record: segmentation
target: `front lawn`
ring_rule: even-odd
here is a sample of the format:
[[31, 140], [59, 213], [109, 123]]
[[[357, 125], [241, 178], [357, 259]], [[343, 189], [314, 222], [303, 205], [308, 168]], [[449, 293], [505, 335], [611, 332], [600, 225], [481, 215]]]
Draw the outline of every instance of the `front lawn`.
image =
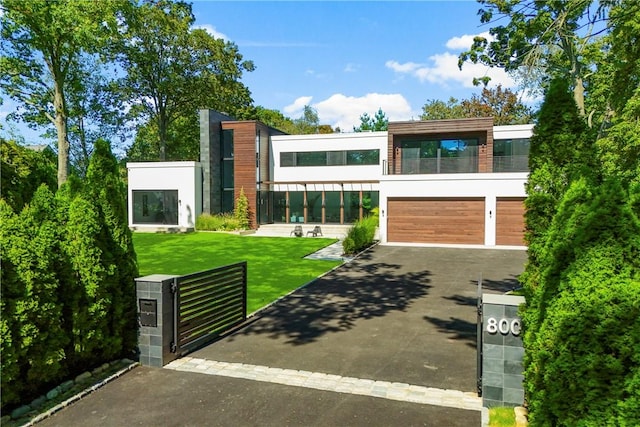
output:
[[337, 261], [306, 260], [302, 258], [334, 242], [334, 239], [265, 237], [241, 236], [232, 234], [199, 232], [183, 234], [133, 233], [133, 239], [138, 261], [140, 276], [155, 274], [169, 274], [184, 275], [246, 260], [248, 264], [248, 303], [247, 312], [251, 313], [317, 277], [341, 263]]

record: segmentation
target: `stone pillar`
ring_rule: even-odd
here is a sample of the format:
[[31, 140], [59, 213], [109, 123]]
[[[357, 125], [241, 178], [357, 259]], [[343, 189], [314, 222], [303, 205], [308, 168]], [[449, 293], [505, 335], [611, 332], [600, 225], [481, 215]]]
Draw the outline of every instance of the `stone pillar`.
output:
[[140, 353], [140, 363], [146, 366], [161, 367], [177, 358], [177, 354], [172, 352], [174, 320], [174, 294], [171, 289], [175, 276], [171, 275], [154, 274], [136, 279], [136, 291], [138, 302], [139, 334], [138, 339], [138, 345]]
[[199, 114], [200, 136], [200, 161], [202, 166], [203, 178], [203, 183], [202, 188], [203, 194], [202, 201], [203, 213], [219, 213], [222, 204], [221, 185], [221, 172], [222, 152], [221, 145], [222, 121], [228, 121], [233, 119], [226, 115], [210, 109], [200, 109]]
[[521, 406], [524, 401], [523, 374], [523, 357], [524, 351], [521, 334], [521, 320], [518, 314], [518, 306], [526, 301], [523, 296], [487, 294], [482, 294], [482, 388], [483, 406], [488, 408], [498, 406]]

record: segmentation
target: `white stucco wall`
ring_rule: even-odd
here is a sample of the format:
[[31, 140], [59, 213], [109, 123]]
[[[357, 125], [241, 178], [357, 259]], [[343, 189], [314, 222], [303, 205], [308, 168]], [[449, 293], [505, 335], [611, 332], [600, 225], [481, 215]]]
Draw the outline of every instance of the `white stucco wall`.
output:
[[485, 199], [485, 246], [495, 246], [496, 224], [496, 198], [501, 197], [526, 197], [525, 189], [528, 173], [476, 173], [472, 174], [413, 175], [387, 175], [382, 178], [380, 184], [380, 238], [383, 243], [387, 243], [387, 225], [388, 199], [399, 197], [418, 197], [422, 198], [435, 197], [448, 197], [452, 198], [465, 197], [481, 197]]
[[494, 140], [514, 139], [527, 138], [531, 138], [534, 125], [532, 124], [526, 124], [522, 125], [517, 125], [493, 126], [494, 137], [493, 135]]
[[[271, 149], [273, 166], [272, 181], [279, 182], [307, 182], [330, 181], [336, 182], [353, 181], [378, 181], [382, 176], [382, 165], [387, 163], [387, 132], [363, 132], [357, 133], [321, 134], [307, 135], [280, 135], [271, 137]], [[280, 152], [328, 151], [349, 150], [366, 150], [369, 149], [380, 149], [380, 161], [378, 165], [321, 166], [285, 167], [280, 167]], [[275, 191], [284, 191], [279, 189]]]
[[[128, 207], [129, 227], [148, 227], [161, 228], [163, 225], [137, 224], [133, 223], [133, 190], [178, 190], [178, 228], [194, 228], [197, 216], [202, 213], [202, 170], [199, 162], [187, 161], [181, 162], [147, 162], [127, 163], [128, 177]], [[174, 225], [168, 225], [164, 227], [170, 228], [177, 227]]]

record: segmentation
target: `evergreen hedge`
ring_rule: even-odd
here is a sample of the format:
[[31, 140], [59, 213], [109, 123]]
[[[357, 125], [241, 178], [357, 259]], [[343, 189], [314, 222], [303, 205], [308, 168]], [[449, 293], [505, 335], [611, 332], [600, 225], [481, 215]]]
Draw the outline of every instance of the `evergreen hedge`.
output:
[[23, 209], [15, 209], [0, 198], [0, 228], [2, 264], [0, 338], [0, 349], [2, 353], [2, 409], [25, 402], [47, 391], [49, 387], [95, 366], [122, 356], [131, 356], [137, 346], [137, 328], [134, 278], [138, 275], [136, 258], [127, 222], [124, 186], [118, 173], [117, 164], [106, 141], [97, 141], [85, 183], [71, 182], [62, 187], [55, 195], [43, 184]]
[[640, 223], [629, 202], [638, 197], [631, 195], [616, 181], [608, 181], [598, 186], [590, 185], [585, 178], [575, 182], [567, 192], [550, 226], [541, 256], [541, 270], [537, 287], [532, 290], [523, 317], [525, 328], [525, 382], [531, 422], [535, 425], [633, 425], [640, 419]]

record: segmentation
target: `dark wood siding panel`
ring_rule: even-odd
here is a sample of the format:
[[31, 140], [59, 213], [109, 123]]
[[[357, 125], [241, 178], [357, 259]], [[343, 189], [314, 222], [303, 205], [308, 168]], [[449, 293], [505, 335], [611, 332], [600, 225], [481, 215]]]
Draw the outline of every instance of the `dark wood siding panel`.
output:
[[390, 174], [401, 174], [401, 162], [399, 158], [399, 140], [407, 137], [428, 136], [436, 138], [465, 137], [473, 137], [479, 139], [480, 148], [478, 162], [478, 172], [492, 172], [493, 134], [493, 117], [481, 118], [441, 120], [423, 121], [390, 122], [388, 126], [388, 156], [390, 164]]
[[507, 245], [524, 246], [524, 232], [525, 228], [524, 215], [525, 211], [524, 204], [524, 198], [498, 198], [496, 208], [496, 245]]
[[245, 194], [248, 198], [251, 222], [251, 227], [256, 229], [257, 225], [255, 216], [256, 214], [256, 142], [257, 122], [253, 121], [245, 121], [241, 122], [223, 122], [223, 129], [234, 129], [234, 185], [235, 199], [239, 196], [241, 189], [243, 189]]
[[388, 204], [388, 242], [467, 244], [484, 244], [484, 208], [485, 204], [483, 198], [466, 198], [462, 199], [444, 198], [407, 198], [403, 199], [389, 199]]
[[416, 134], [459, 133], [487, 130], [493, 127], [493, 117], [486, 117], [484, 118], [456, 119], [442, 120], [416, 121], [390, 122], [388, 125], [388, 130], [390, 133], [407, 135]]

